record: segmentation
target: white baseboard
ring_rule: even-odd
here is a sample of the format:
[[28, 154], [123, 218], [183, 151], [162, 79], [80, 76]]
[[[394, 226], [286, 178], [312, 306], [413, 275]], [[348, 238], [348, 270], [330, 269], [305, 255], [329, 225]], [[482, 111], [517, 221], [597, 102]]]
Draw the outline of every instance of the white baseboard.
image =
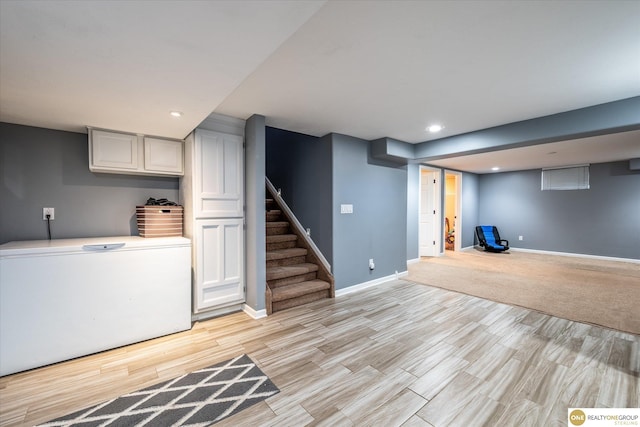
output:
[[201, 321], [216, 317], [222, 316], [236, 312], [242, 311], [254, 319], [258, 319], [262, 318], [267, 317], [266, 309], [258, 310], [254, 309], [248, 305], [243, 303], [244, 304], [234, 304], [229, 306], [200, 313], [192, 314], [192, 321]]
[[625, 262], [636, 263], [640, 264], [640, 259], [625, 258], [613, 257], [594, 255], [573, 253], [550, 251], [529, 249], [523, 248], [518, 248], [510, 247], [510, 251], [511, 250], [518, 252], [523, 252], [543, 254], [562, 256], [582, 258], [602, 260], [610, 261]]
[[407, 265], [414, 264], [414, 263], [418, 263], [420, 262], [420, 258], [419, 257], [417, 258], [412, 259], [408, 260], [407, 261]]
[[355, 292], [394, 280], [396, 280], [401, 277], [408, 275], [407, 271], [397, 273], [376, 279], [366, 282], [351, 286], [341, 289], [335, 291], [335, 296], [338, 297]]
[[212, 318], [217, 317], [235, 312], [242, 311], [244, 304], [234, 304], [229, 306], [221, 308], [203, 312], [194, 314], [191, 315], [192, 321], [199, 321], [206, 320]]
[[248, 315], [254, 319], [258, 319], [267, 317], [267, 314], [266, 309], [256, 310], [246, 304], [242, 304], [242, 310]]

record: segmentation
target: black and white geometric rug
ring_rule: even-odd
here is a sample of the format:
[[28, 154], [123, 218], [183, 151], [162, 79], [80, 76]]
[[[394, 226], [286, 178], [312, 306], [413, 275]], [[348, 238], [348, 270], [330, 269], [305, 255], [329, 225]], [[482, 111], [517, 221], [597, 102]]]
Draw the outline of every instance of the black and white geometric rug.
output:
[[246, 354], [236, 358], [208, 367], [142, 390], [125, 395], [99, 405], [47, 422], [40, 426], [80, 426], [84, 427], [103, 426], [115, 427], [134, 426], [206, 426], [223, 419], [278, 393], [278, 389]]

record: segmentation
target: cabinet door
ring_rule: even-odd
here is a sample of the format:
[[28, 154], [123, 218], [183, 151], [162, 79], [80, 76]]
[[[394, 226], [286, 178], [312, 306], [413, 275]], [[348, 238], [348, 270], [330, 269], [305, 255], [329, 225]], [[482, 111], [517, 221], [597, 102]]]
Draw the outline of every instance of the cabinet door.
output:
[[145, 171], [160, 172], [182, 175], [184, 172], [184, 163], [183, 159], [184, 145], [183, 141], [159, 139], [159, 138], [144, 137], [144, 167]]
[[226, 218], [243, 216], [244, 162], [243, 138], [240, 136], [196, 129], [194, 191], [194, 209], [196, 218]]
[[96, 130], [91, 130], [90, 153], [90, 170], [100, 171], [100, 169], [115, 170], [134, 171], [138, 169], [138, 139], [137, 135], [119, 133]]
[[244, 281], [244, 242], [243, 219], [226, 219], [224, 220], [197, 220], [195, 227], [195, 242], [196, 262], [194, 286], [194, 312], [199, 312], [207, 309], [245, 302]]

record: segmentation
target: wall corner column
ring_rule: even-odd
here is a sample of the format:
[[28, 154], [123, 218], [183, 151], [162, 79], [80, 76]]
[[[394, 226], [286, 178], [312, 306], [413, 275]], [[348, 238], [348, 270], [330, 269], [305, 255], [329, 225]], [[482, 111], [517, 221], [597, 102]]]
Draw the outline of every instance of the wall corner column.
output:
[[265, 133], [266, 129], [265, 117], [260, 115], [253, 115], [246, 121], [245, 130], [245, 200], [246, 240], [246, 304], [257, 311], [265, 309], [266, 265], [265, 200], [266, 138]]

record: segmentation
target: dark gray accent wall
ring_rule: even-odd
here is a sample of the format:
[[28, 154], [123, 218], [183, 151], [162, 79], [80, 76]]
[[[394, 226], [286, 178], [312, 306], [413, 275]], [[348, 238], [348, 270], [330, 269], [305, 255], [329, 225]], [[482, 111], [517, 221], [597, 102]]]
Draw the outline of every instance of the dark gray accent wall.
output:
[[[407, 252], [407, 168], [375, 165], [369, 162], [369, 142], [340, 134], [330, 134], [333, 164], [333, 267], [337, 290], [373, 280], [406, 270]], [[353, 214], [340, 214], [340, 204], [353, 204]], [[374, 271], [369, 270], [368, 259], [374, 259], [376, 267]]]
[[475, 245], [475, 228], [478, 224], [479, 212], [479, 202], [478, 198], [479, 186], [479, 175], [463, 172], [462, 177], [461, 216], [462, 214], [461, 248], [469, 247]]
[[0, 243], [19, 240], [41, 240], [47, 238], [46, 221], [42, 221], [42, 207], [55, 207], [55, 219], [51, 224], [53, 238], [101, 237], [112, 236], [138, 235], [135, 217], [135, 206], [144, 204], [149, 197], [164, 198], [178, 202], [178, 178], [117, 175], [91, 173], [88, 166], [88, 140], [86, 134], [59, 131], [4, 123], [0, 123]]
[[245, 132], [246, 147], [245, 152], [245, 211], [246, 233], [246, 303], [255, 310], [261, 310], [265, 308], [266, 267], [266, 254], [264, 249], [266, 244], [265, 223], [265, 141], [265, 116], [253, 115], [246, 121]]
[[311, 228], [311, 238], [330, 263], [332, 258], [332, 171], [331, 142], [329, 137], [320, 138], [279, 129], [266, 127], [266, 170], [267, 176], [276, 188], [282, 190], [282, 197], [292, 210], [304, 228]]
[[[508, 239], [512, 247], [622, 258], [640, 259], [640, 171], [630, 171], [627, 161], [595, 164], [590, 165], [590, 190], [541, 191], [541, 170], [532, 170], [483, 175], [479, 176], [479, 222], [484, 225], [496, 225], [502, 237]], [[521, 234], [524, 240], [517, 240]]]

